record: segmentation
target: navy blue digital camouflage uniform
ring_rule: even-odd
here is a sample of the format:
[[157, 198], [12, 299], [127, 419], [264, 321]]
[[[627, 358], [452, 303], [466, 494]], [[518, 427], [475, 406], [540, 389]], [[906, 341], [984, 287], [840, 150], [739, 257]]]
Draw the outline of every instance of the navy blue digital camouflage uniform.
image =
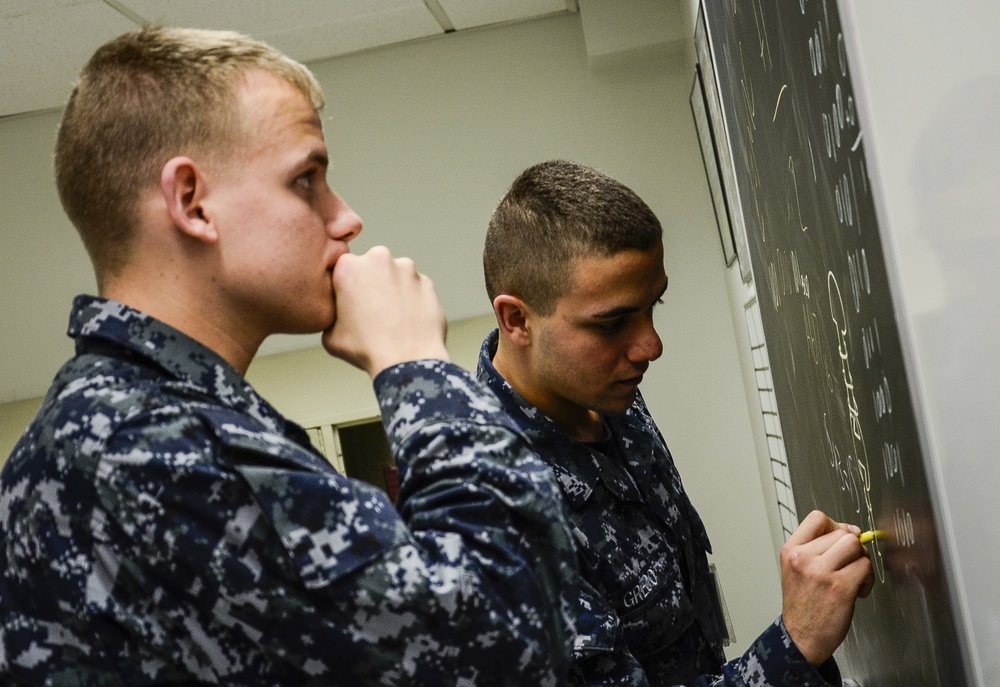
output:
[[251, 685], [561, 685], [569, 657], [567, 597], [577, 586], [572, 543], [551, 473], [526, 447], [493, 397], [471, 374], [442, 361], [418, 361], [390, 367], [373, 381], [400, 473], [399, 514], [375, 487], [342, 477], [311, 447], [304, 431], [268, 405], [233, 368], [210, 350], [161, 322], [113, 301], [79, 296], [69, 323], [78, 354], [64, 366], [0, 475], [0, 684], [105, 685], [200, 684]]
[[[626, 677], [628, 670], [644, 672], [650, 685], [686, 685], [738, 687], [804, 687], [840, 685], [839, 672], [832, 658], [817, 671], [801, 654], [790, 639], [780, 618], [761, 635], [741, 658], [725, 663], [719, 603], [706, 555], [712, 551], [703, 523], [687, 496], [664, 441], [639, 394], [630, 409], [622, 415], [604, 418], [609, 436], [597, 446], [576, 441], [522, 397], [501, 377], [492, 364], [500, 334], [495, 329], [482, 344], [477, 375], [494, 391], [540, 457], [552, 467], [566, 503], [584, 577], [604, 600], [603, 608], [585, 594], [577, 627], [615, 627], [615, 618], [594, 618], [602, 612], [616, 616], [631, 657], [621, 652], [607, 655], [607, 684], [642, 684], [641, 676]], [[590, 636], [576, 639], [573, 675], [588, 655]], [[592, 670], [580, 682], [595, 683]], [[605, 638], [605, 648], [614, 643]]]

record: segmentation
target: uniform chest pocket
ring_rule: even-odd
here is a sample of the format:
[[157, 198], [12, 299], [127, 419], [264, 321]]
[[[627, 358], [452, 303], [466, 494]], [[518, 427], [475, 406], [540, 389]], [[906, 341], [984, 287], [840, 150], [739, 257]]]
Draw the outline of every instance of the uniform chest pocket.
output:
[[649, 561], [647, 567], [631, 580], [631, 586], [620, 589], [613, 603], [618, 608], [622, 631], [633, 654], [639, 657], [654, 653], [669, 645], [686, 631], [696, 619], [696, 612], [685, 586], [676, 559], [664, 557]]
[[684, 563], [678, 550], [651, 518], [641, 517], [640, 506], [625, 503], [623, 508], [607, 508], [582, 515], [578, 523], [577, 538], [584, 566], [588, 568], [588, 577], [619, 617], [622, 631], [632, 652], [638, 656], [654, 652], [681, 635], [695, 621], [695, 610], [685, 586], [680, 566]]

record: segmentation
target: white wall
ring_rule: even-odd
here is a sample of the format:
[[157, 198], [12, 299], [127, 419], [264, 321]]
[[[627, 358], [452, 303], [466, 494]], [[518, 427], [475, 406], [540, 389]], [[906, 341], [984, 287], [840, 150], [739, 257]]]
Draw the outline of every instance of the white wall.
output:
[[[370, 380], [367, 374], [338, 359], [333, 358], [320, 347], [315, 347], [256, 358], [248, 370], [246, 377], [256, 390], [285, 415], [303, 426], [346, 423], [378, 416], [380, 411]], [[447, 341], [450, 357], [453, 362], [471, 371], [475, 370], [481, 341], [496, 325], [493, 315], [483, 315], [449, 323]]]
[[[470, 319], [465, 343], [453, 343], [473, 365], [479, 342], [470, 343], [490, 328], [489, 307], [482, 282], [480, 256], [488, 215], [515, 175], [538, 160], [568, 158], [595, 166], [627, 183], [646, 200], [663, 222], [670, 290], [656, 316], [665, 347], [664, 357], [650, 368], [642, 389], [675, 457], [687, 487], [708, 528], [739, 643], [732, 651], [739, 652], [780, 613], [780, 594], [775, 553], [764, 505], [726, 292], [721, 253], [688, 100], [692, 79], [691, 41], [598, 68], [589, 67], [579, 15], [566, 15], [528, 23], [451, 35], [312, 64], [329, 97], [323, 119], [334, 164], [330, 181], [367, 222], [356, 250], [381, 242], [410, 257], [434, 280], [450, 320]], [[248, 375], [271, 401], [303, 423], [363, 416], [375, 403], [366, 379], [314, 349], [257, 360]], [[34, 206], [44, 206], [42, 216], [49, 219], [53, 194], [46, 188], [17, 195], [27, 224]], [[24, 421], [6, 406], [0, 406], [0, 425]], [[52, 143], [47, 139], [31, 154], [48, 162]]]
[[70, 298], [81, 291], [93, 292], [95, 285], [92, 269], [81, 242], [62, 210], [55, 186], [52, 160], [60, 112], [45, 113], [0, 119], [0, 230], [3, 234], [0, 244], [0, 292], [9, 298], [0, 312], [0, 332], [7, 345], [23, 346], [28, 341], [41, 343], [30, 344], [30, 356], [19, 357], [23, 362], [12, 368], [4, 357], [4, 380], [0, 403], [43, 395], [47, 384], [58, 368], [59, 362], [73, 354], [73, 345], [65, 335]]

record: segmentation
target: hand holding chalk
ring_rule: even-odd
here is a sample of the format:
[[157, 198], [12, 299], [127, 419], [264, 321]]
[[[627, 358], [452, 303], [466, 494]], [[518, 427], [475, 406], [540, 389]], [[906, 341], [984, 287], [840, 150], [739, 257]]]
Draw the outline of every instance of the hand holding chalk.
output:
[[789, 636], [806, 659], [817, 667], [831, 657], [846, 636], [853, 616], [856, 599], [868, 595], [874, 582], [871, 563], [863, 547], [858, 544], [860, 528], [834, 521], [820, 511], [812, 511], [802, 522], [782, 548], [780, 557], [782, 577], [782, 617]]
[[886, 532], [882, 530], [865, 531], [859, 535], [859, 540], [862, 545], [867, 544], [874, 540], [880, 540], [885, 538]]

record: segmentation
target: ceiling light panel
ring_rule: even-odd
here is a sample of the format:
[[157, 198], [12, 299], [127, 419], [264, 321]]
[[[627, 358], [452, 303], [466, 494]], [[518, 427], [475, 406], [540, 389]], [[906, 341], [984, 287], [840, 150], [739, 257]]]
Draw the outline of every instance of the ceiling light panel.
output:
[[496, 23], [523, 20], [548, 14], [568, 11], [567, 0], [438, 0], [457, 30]]
[[272, 44], [300, 61], [308, 61], [441, 33], [439, 25], [421, 0], [286, 0], [282, 2], [246, 2], [242, 0], [119, 0], [122, 4], [151, 22], [177, 26], [235, 30]]

